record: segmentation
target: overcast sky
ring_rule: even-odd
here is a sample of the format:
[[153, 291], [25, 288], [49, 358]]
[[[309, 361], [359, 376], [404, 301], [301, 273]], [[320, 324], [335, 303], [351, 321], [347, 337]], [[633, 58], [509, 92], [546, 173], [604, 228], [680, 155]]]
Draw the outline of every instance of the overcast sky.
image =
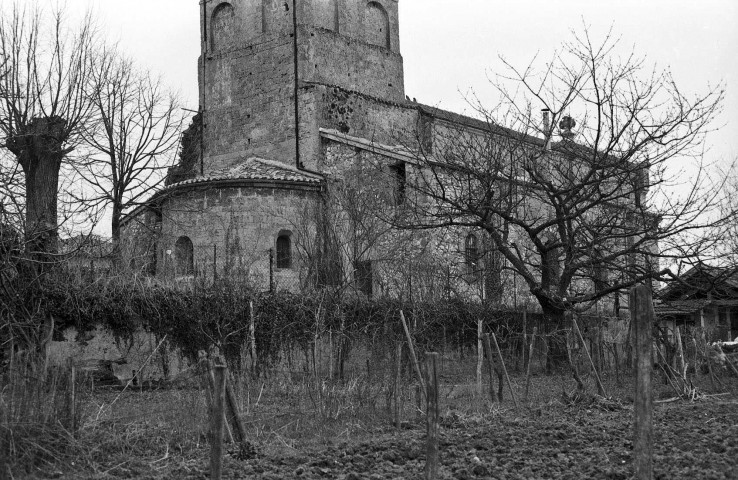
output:
[[[721, 130], [710, 138], [712, 160], [736, 157], [738, 151], [738, 0], [726, 0], [400, 0], [401, 49], [405, 62], [406, 93], [420, 102], [459, 112], [469, 110], [462, 95], [472, 90], [483, 99], [492, 98], [488, 78], [501, 69], [498, 55], [503, 55], [515, 65], [525, 66], [538, 51], [544, 58], [563, 42], [571, 39], [570, 29], [580, 30], [584, 21], [595, 37], [602, 37], [612, 25], [625, 50], [635, 46], [637, 52], [659, 67], [671, 69], [682, 92], [697, 94], [723, 80], [727, 88], [725, 110], [720, 119]], [[190, 108], [197, 109], [197, 77], [196, 62], [199, 51], [199, 17], [198, 0], [68, 0], [68, 7], [76, 13], [92, 5], [107, 35], [141, 64], [161, 74], [169, 84], [180, 91]]]

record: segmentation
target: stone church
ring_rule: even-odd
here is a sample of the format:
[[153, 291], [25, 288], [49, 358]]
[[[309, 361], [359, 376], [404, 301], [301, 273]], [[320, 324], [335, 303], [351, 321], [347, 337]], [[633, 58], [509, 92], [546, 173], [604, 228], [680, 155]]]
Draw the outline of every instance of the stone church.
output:
[[[398, 0], [203, 0], [201, 4], [201, 55], [198, 63], [200, 112], [183, 136], [180, 164], [170, 169], [165, 187], [145, 205], [129, 213], [123, 224], [124, 253], [131, 268], [164, 278], [242, 276], [256, 288], [297, 290], [317, 285], [346, 285], [369, 296], [381, 294], [400, 295], [421, 289], [430, 297], [449, 290], [452, 277], [461, 279], [466, 289], [480, 294], [479, 285], [465, 277], [474, 266], [484, 240], [468, 232], [445, 233], [399, 232], [368, 218], [402, 203], [406, 179], [415, 174], [412, 142], [432, 152], [435, 132], [447, 128], [461, 128], [486, 134], [488, 123], [417, 103], [405, 95], [399, 36]], [[372, 159], [373, 169], [356, 168], [363, 160]]]

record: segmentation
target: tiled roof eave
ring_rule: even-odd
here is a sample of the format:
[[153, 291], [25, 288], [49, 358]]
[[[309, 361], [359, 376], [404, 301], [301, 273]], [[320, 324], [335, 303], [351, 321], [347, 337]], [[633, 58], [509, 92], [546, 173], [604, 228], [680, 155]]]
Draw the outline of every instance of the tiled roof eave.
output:
[[121, 224], [124, 225], [147, 207], [164, 200], [169, 196], [192, 190], [200, 190], [214, 188], [234, 188], [245, 187], [267, 189], [267, 188], [308, 192], [320, 192], [323, 188], [323, 182], [317, 178], [308, 180], [284, 179], [269, 178], [265, 176], [258, 177], [254, 176], [235, 177], [221, 176], [208, 177], [191, 179], [169, 185], [155, 193], [143, 204], [137, 207], [121, 219]]

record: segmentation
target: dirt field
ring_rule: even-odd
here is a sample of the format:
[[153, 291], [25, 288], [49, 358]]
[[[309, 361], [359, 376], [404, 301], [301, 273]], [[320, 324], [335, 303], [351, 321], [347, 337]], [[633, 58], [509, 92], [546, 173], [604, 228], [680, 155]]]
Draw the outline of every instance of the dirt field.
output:
[[[503, 411], [474, 418], [464, 418], [450, 414], [442, 431], [442, 457], [441, 478], [468, 479], [474, 478], [519, 479], [555, 478], [560, 479], [625, 479], [630, 477], [632, 452], [630, 408], [612, 412], [578, 406], [573, 408], [546, 407], [521, 415]], [[422, 478], [425, 459], [422, 425], [413, 425], [408, 429], [396, 434], [391, 428], [377, 428], [362, 439], [302, 451], [286, 448], [282, 451], [244, 452], [249, 459], [240, 461], [230, 454], [225, 464], [225, 478], [396, 479]], [[657, 407], [655, 418], [655, 478], [660, 479], [738, 479], [738, 401], [714, 400], [698, 404], [670, 404]], [[141, 478], [207, 478], [207, 451], [203, 450], [191, 460], [160, 473], [150, 471], [146, 462], [120, 469], [120, 474]]]
[[[440, 478], [449, 479], [625, 479], [630, 478], [632, 458], [632, 407], [627, 384], [608, 399], [587, 395], [580, 397], [562, 394], [561, 384], [571, 386], [570, 378], [539, 376], [532, 385], [538, 394], [516, 412], [507, 396], [503, 405], [474, 402], [456, 387], [446, 387], [442, 396], [441, 459]], [[310, 410], [310, 394], [297, 388], [269, 391], [256, 385], [248, 392], [249, 403], [245, 409], [250, 441], [238, 451], [231, 449], [225, 458], [224, 479], [422, 479], [425, 460], [425, 427], [422, 416], [416, 414], [412, 398], [408, 398], [404, 424], [399, 431], [392, 426], [384, 406], [384, 396], [359, 389], [324, 398], [323, 415]], [[109, 393], [91, 398], [86, 412], [87, 424], [80, 430], [77, 448], [66, 458], [48, 464], [24, 478], [155, 479], [207, 479], [209, 452], [203, 396], [196, 390]], [[655, 405], [655, 479], [738, 479], [738, 395], [734, 393], [707, 396], [696, 402], [677, 401]], [[668, 397], [669, 389], [657, 384], [656, 398]]]

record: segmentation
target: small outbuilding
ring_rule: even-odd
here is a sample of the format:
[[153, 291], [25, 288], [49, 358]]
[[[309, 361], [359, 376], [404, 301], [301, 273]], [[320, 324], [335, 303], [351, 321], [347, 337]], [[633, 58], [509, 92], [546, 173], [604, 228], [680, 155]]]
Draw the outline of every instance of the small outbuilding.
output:
[[676, 326], [683, 330], [698, 327], [704, 329], [706, 341], [729, 341], [738, 336], [738, 268], [723, 268], [699, 264], [669, 283], [656, 294], [655, 311], [659, 322], [671, 330]]

